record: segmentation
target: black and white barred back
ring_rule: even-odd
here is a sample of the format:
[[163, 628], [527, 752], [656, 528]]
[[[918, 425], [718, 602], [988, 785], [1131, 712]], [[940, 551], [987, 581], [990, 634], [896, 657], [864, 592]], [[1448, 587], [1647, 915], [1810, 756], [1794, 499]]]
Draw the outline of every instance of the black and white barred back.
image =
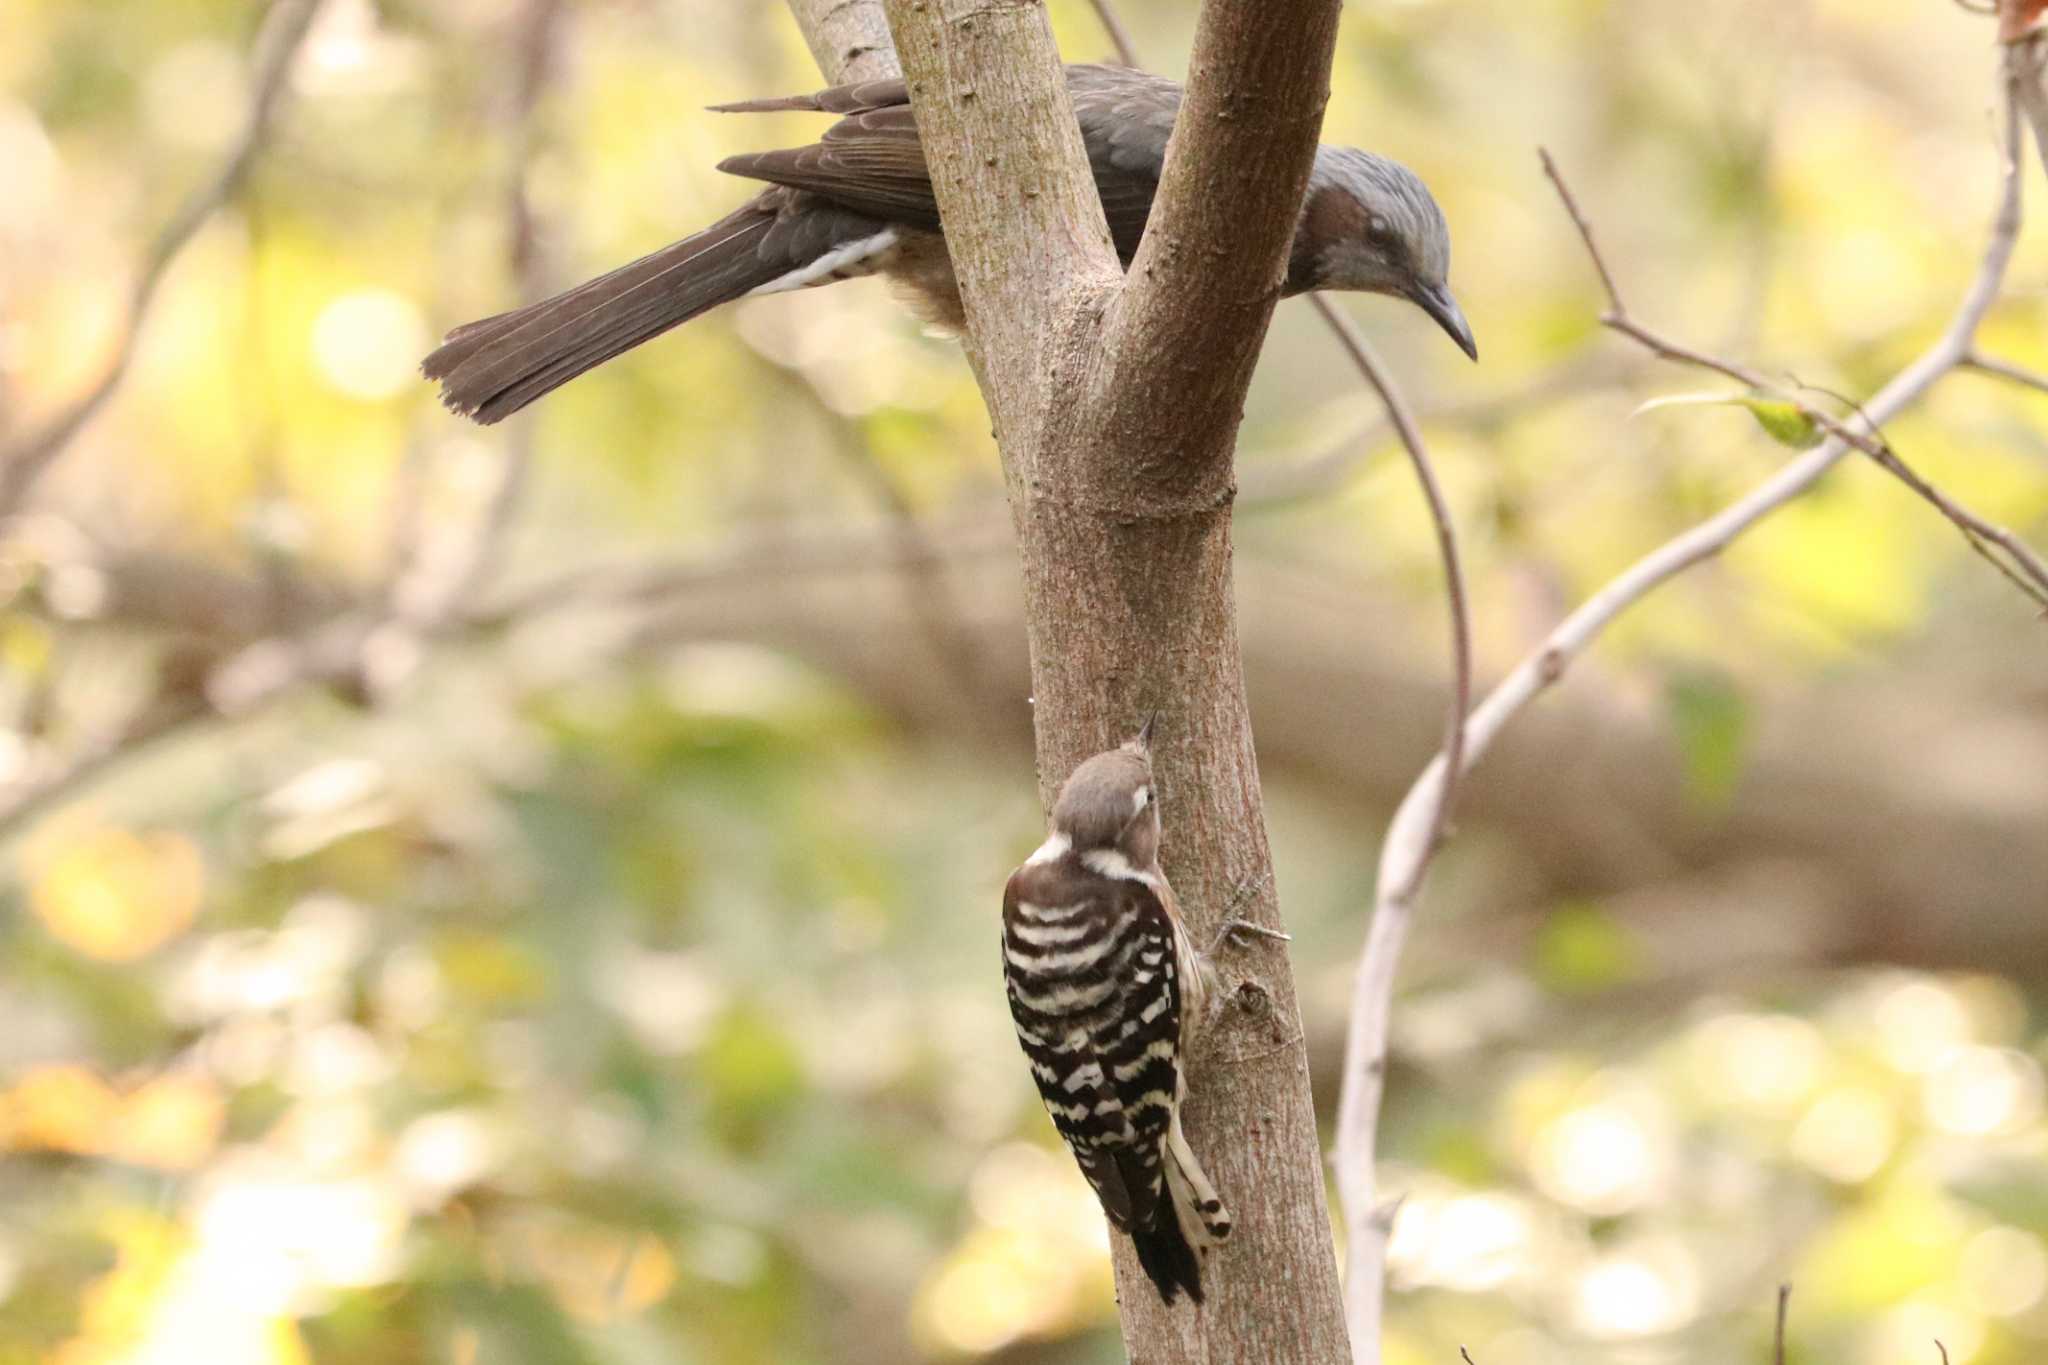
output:
[[1015, 873], [1006, 888], [1003, 919], [1006, 992], [1022, 1046], [1053, 1122], [1100, 1199], [1110, 1224], [1131, 1236], [1141, 1264], [1167, 1304], [1183, 1288], [1196, 1303], [1203, 1301], [1197, 1250], [1230, 1234], [1229, 1216], [1180, 1130], [1185, 1042], [1202, 1007], [1202, 969], [1161, 876], [1111, 862], [1107, 874], [1055, 839]]

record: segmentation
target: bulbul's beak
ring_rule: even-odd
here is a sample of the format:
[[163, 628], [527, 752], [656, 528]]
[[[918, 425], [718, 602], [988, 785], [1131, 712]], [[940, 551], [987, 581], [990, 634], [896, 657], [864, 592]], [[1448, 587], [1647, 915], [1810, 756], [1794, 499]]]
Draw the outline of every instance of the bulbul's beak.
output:
[[1134, 740], [1137, 747], [1142, 751], [1149, 752], [1151, 738], [1158, 716], [1158, 712], [1154, 711], [1148, 714]]
[[1446, 286], [1425, 285], [1418, 285], [1410, 295], [1411, 300], [1432, 317], [1473, 361], [1477, 362], [1478, 352], [1470, 327], [1460, 308]]

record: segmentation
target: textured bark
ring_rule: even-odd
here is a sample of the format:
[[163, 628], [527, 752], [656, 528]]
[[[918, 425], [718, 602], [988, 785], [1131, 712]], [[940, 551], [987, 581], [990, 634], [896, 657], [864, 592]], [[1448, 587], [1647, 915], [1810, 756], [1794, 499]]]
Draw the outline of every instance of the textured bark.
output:
[[[1127, 279], [1118, 271], [1041, 4], [1028, 0], [890, 0], [886, 7], [909, 80], [970, 322], [967, 348], [995, 425], [1020, 542], [1041, 795], [1046, 801], [1079, 760], [1126, 737], [1149, 711], [1161, 714], [1154, 745], [1167, 833], [1165, 863], [1201, 942], [1229, 909], [1266, 925], [1280, 924], [1239, 656], [1231, 573], [1232, 460], [1244, 395], [1275, 303], [1327, 96], [1338, 0], [1208, 0], [1201, 12], [1187, 93], [1148, 232]], [[1164, 1309], [1118, 1238], [1117, 1266], [1126, 1345], [1136, 1361], [1348, 1362], [1300, 1014], [1285, 953], [1261, 946], [1226, 952], [1219, 971], [1223, 1010], [1190, 1068], [1189, 1135], [1238, 1216], [1234, 1237], [1206, 1261], [1207, 1305]], [[844, 3], [791, 0], [800, 20], [847, 19]]]

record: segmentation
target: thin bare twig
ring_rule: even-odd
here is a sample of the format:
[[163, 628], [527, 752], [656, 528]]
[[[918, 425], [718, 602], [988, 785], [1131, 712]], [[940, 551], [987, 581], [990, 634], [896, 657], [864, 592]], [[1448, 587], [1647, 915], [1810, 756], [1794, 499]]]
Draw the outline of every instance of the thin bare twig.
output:
[[1783, 1283], [1778, 1287], [1775, 1325], [1773, 1337], [1773, 1365], [1785, 1365], [1787, 1323], [1789, 1299], [1792, 1287], [1789, 1283]]
[[[1573, 611], [1480, 702], [1466, 722], [1463, 768], [1469, 772], [1511, 719], [1562, 678], [1571, 665], [1617, 617], [1669, 580], [1716, 555], [1752, 527], [1806, 491], [1857, 446], [1843, 433], [1831, 430], [1822, 443], [1800, 455], [1745, 496], [1636, 561]], [[1338, 1119], [1339, 1180], [1348, 1231], [1346, 1294], [1354, 1346], [1361, 1360], [1374, 1360], [1385, 1287], [1385, 1259], [1390, 1230], [1376, 1221], [1375, 1172], [1378, 1117], [1384, 1089], [1393, 985], [1411, 916], [1377, 912], [1370, 927], [1353, 994]], [[2001, 200], [1977, 273], [1942, 336], [1879, 391], [1865, 406], [1872, 427], [1895, 417], [1971, 355], [1976, 332], [1998, 295], [2018, 237], [2021, 218], [2020, 137], [2016, 68], [2008, 65]], [[1447, 757], [1440, 752], [1410, 789], [1392, 820], [1383, 848], [1379, 882], [1382, 893], [1407, 881], [1404, 860], [1415, 857], [1449, 771]], [[1596, 256], [1610, 299], [1619, 299]]]
[[[361, 687], [370, 696], [385, 696], [411, 676], [423, 660], [427, 640], [494, 576], [529, 481], [534, 457], [535, 417], [529, 413], [514, 417], [488, 498], [469, 523], [440, 530], [421, 523], [415, 503], [424, 493], [425, 480], [417, 469], [402, 472], [393, 510], [400, 553], [387, 586], [386, 619], [362, 633]], [[523, 302], [546, 294], [548, 279], [543, 227], [530, 193], [531, 172], [542, 142], [536, 116], [555, 68], [563, 0], [529, 0], [516, 29], [514, 78], [505, 110], [514, 149], [504, 191], [507, 262]]]
[[1109, 0], [1091, 0], [1094, 11], [1121, 64], [1134, 68], [1141, 66], [1132, 40], [1127, 29]]
[[831, 405], [808, 374], [756, 346], [749, 349], [804, 402], [827, 428], [832, 448], [888, 522], [906, 570], [904, 589], [913, 613], [934, 654], [959, 685], [956, 693], [964, 698], [972, 694], [981, 669], [977, 649], [962, 609], [946, 578], [944, 555], [901, 481], [887, 468], [859, 423]]
[[1469, 610], [1454, 522], [1415, 417], [1356, 326], [1322, 294], [1311, 294], [1310, 300], [1361, 373], [1378, 394], [1409, 458], [1432, 517], [1444, 571], [1452, 644], [1453, 684], [1447, 709], [1444, 749], [1451, 778], [1441, 785], [1422, 837], [1424, 846], [1391, 894], [1392, 900], [1405, 905], [1417, 894], [1450, 817], [1462, 764], [1464, 717], [1469, 709], [1472, 689], [1472, 646]]
[[[1607, 327], [1638, 342], [1660, 358], [1718, 373], [1793, 406], [1809, 423], [1861, 451], [1935, 508], [1960, 531], [1968, 545], [2039, 606], [2048, 610], [2048, 564], [2019, 537], [1964, 507], [1909, 466], [1872, 422], [1861, 430], [1844, 423], [1753, 368], [1674, 341], [1637, 321], [1627, 308], [1586, 217], [1548, 150], [1539, 150], [1542, 165], [1574, 223], [1607, 293], [1610, 306], [1600, 319]], [[2005, 559], [1992, 552], [1993, 545], [2005, 552]]]
[[[1314, 453], [1284, 462], [1256, 461], [1244, 468], [1236, 505], [1240, 512], [1310, 499], [1334, 491], [1379, 448], [1379, 439], [1390, 425], [1383, 408]], [[1586, 352], [1531, 380], [1489, 393], [1414, 405], [1419, 420], [1461, 427], [1484, 434], [1510, 420], [1526, 420], [1533, 411], [1602, 386], [1622, 373], [1613, 357]]]
[[16, 510], [38, 479], [47, 472], [113, 395], [128, 370], [155, 297], [169, 269], [202, 226], [237, 193], [270, 139], [289, 86], [289, 75], [323, 0], [277, 0], [257, 37], [258, 63], [250, 106], [241, 133], [216, 174], [181, 205], [147, 250], [131, 293], [116, 350], [101, 375], [79, 399], [0, 454], [0, 516]]
[[[549, 291], [550, 275], [543, 226], [531, 194], [532, 170], [542, 144], [536, 113], [555, 71], [563, 0], [532, 0], [523, 20], [519, 44], [518, 78], [514, 87], [509, 116], [514, 130], [515, 151], [506, 187], [509, 262], [522, 302], [536, 301]], [[536, 423], [531, 413], [515, 420], [507, 444], [505, 466], [485, 513], [469, 563], [455, 595], [461, 595], [492, 578], [531, 477]]]
[[2030, 370], [2001, 359], [1974, 352], [1962, 361], [1963, 367], [2048, 394], [2048, 374]]
[[2015, 96], [2031, 125], [2044, 172], [2048, 172], [2048, 84], [2044, 84], [2044, 73], [2048, 71], [2048, 7], [2040, 0], [1997, 0], [1996, 11], [1999, 17], [1998, 38], [2007, 47], [2009, 70], [2017, 81]]

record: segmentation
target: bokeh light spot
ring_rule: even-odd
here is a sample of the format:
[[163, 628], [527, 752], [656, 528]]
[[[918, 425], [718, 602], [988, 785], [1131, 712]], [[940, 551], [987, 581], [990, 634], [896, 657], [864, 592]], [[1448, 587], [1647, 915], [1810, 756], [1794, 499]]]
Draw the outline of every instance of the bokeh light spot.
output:
[[203, 865], [197, 848], [183, 836], [166, 832], [143, 834], [116, 828], [96, 828], [61, 835], [30, 858], [35, 874], [30, 902], [34, 912], [56, 938], [85, 955], [109, 962], [129, 962], [151, 953], [190, 924], [200, 908], [204, 887]]
[[365, 289], [340, 296], [327, 305], [314, 322], [312, 340], [314, 357], [319, 374], [330, 386], [352, 397], [370, 401], [386, 400], [416, 383], [419, 359], [427, 347], [428, 330], [418, 307], [407, 297], [386, 289]]
[[1876, 1174], [1890, 1155], [1896, 1142], [1898, 1124], [1892, 1108], [1874, 1089], [1853, 1086], [1835, 1089], [1822, 1096], [1802, 1117], [1791, 1135], [1791, 1151], [1797, 1159], [1833, 1180], [1846, 1184], [1861, 1182]]
[[2048, 1253], [2039, 1237], [2023, 1229], [2002, 1225], [1981, 1231], [1966, 1244], [1959, 1259], [1958, 1280], [1971, 1305], [1986, 1314], [2007, 1317], [2025, 1314], [2041, 1303], [2048, 1290]]

